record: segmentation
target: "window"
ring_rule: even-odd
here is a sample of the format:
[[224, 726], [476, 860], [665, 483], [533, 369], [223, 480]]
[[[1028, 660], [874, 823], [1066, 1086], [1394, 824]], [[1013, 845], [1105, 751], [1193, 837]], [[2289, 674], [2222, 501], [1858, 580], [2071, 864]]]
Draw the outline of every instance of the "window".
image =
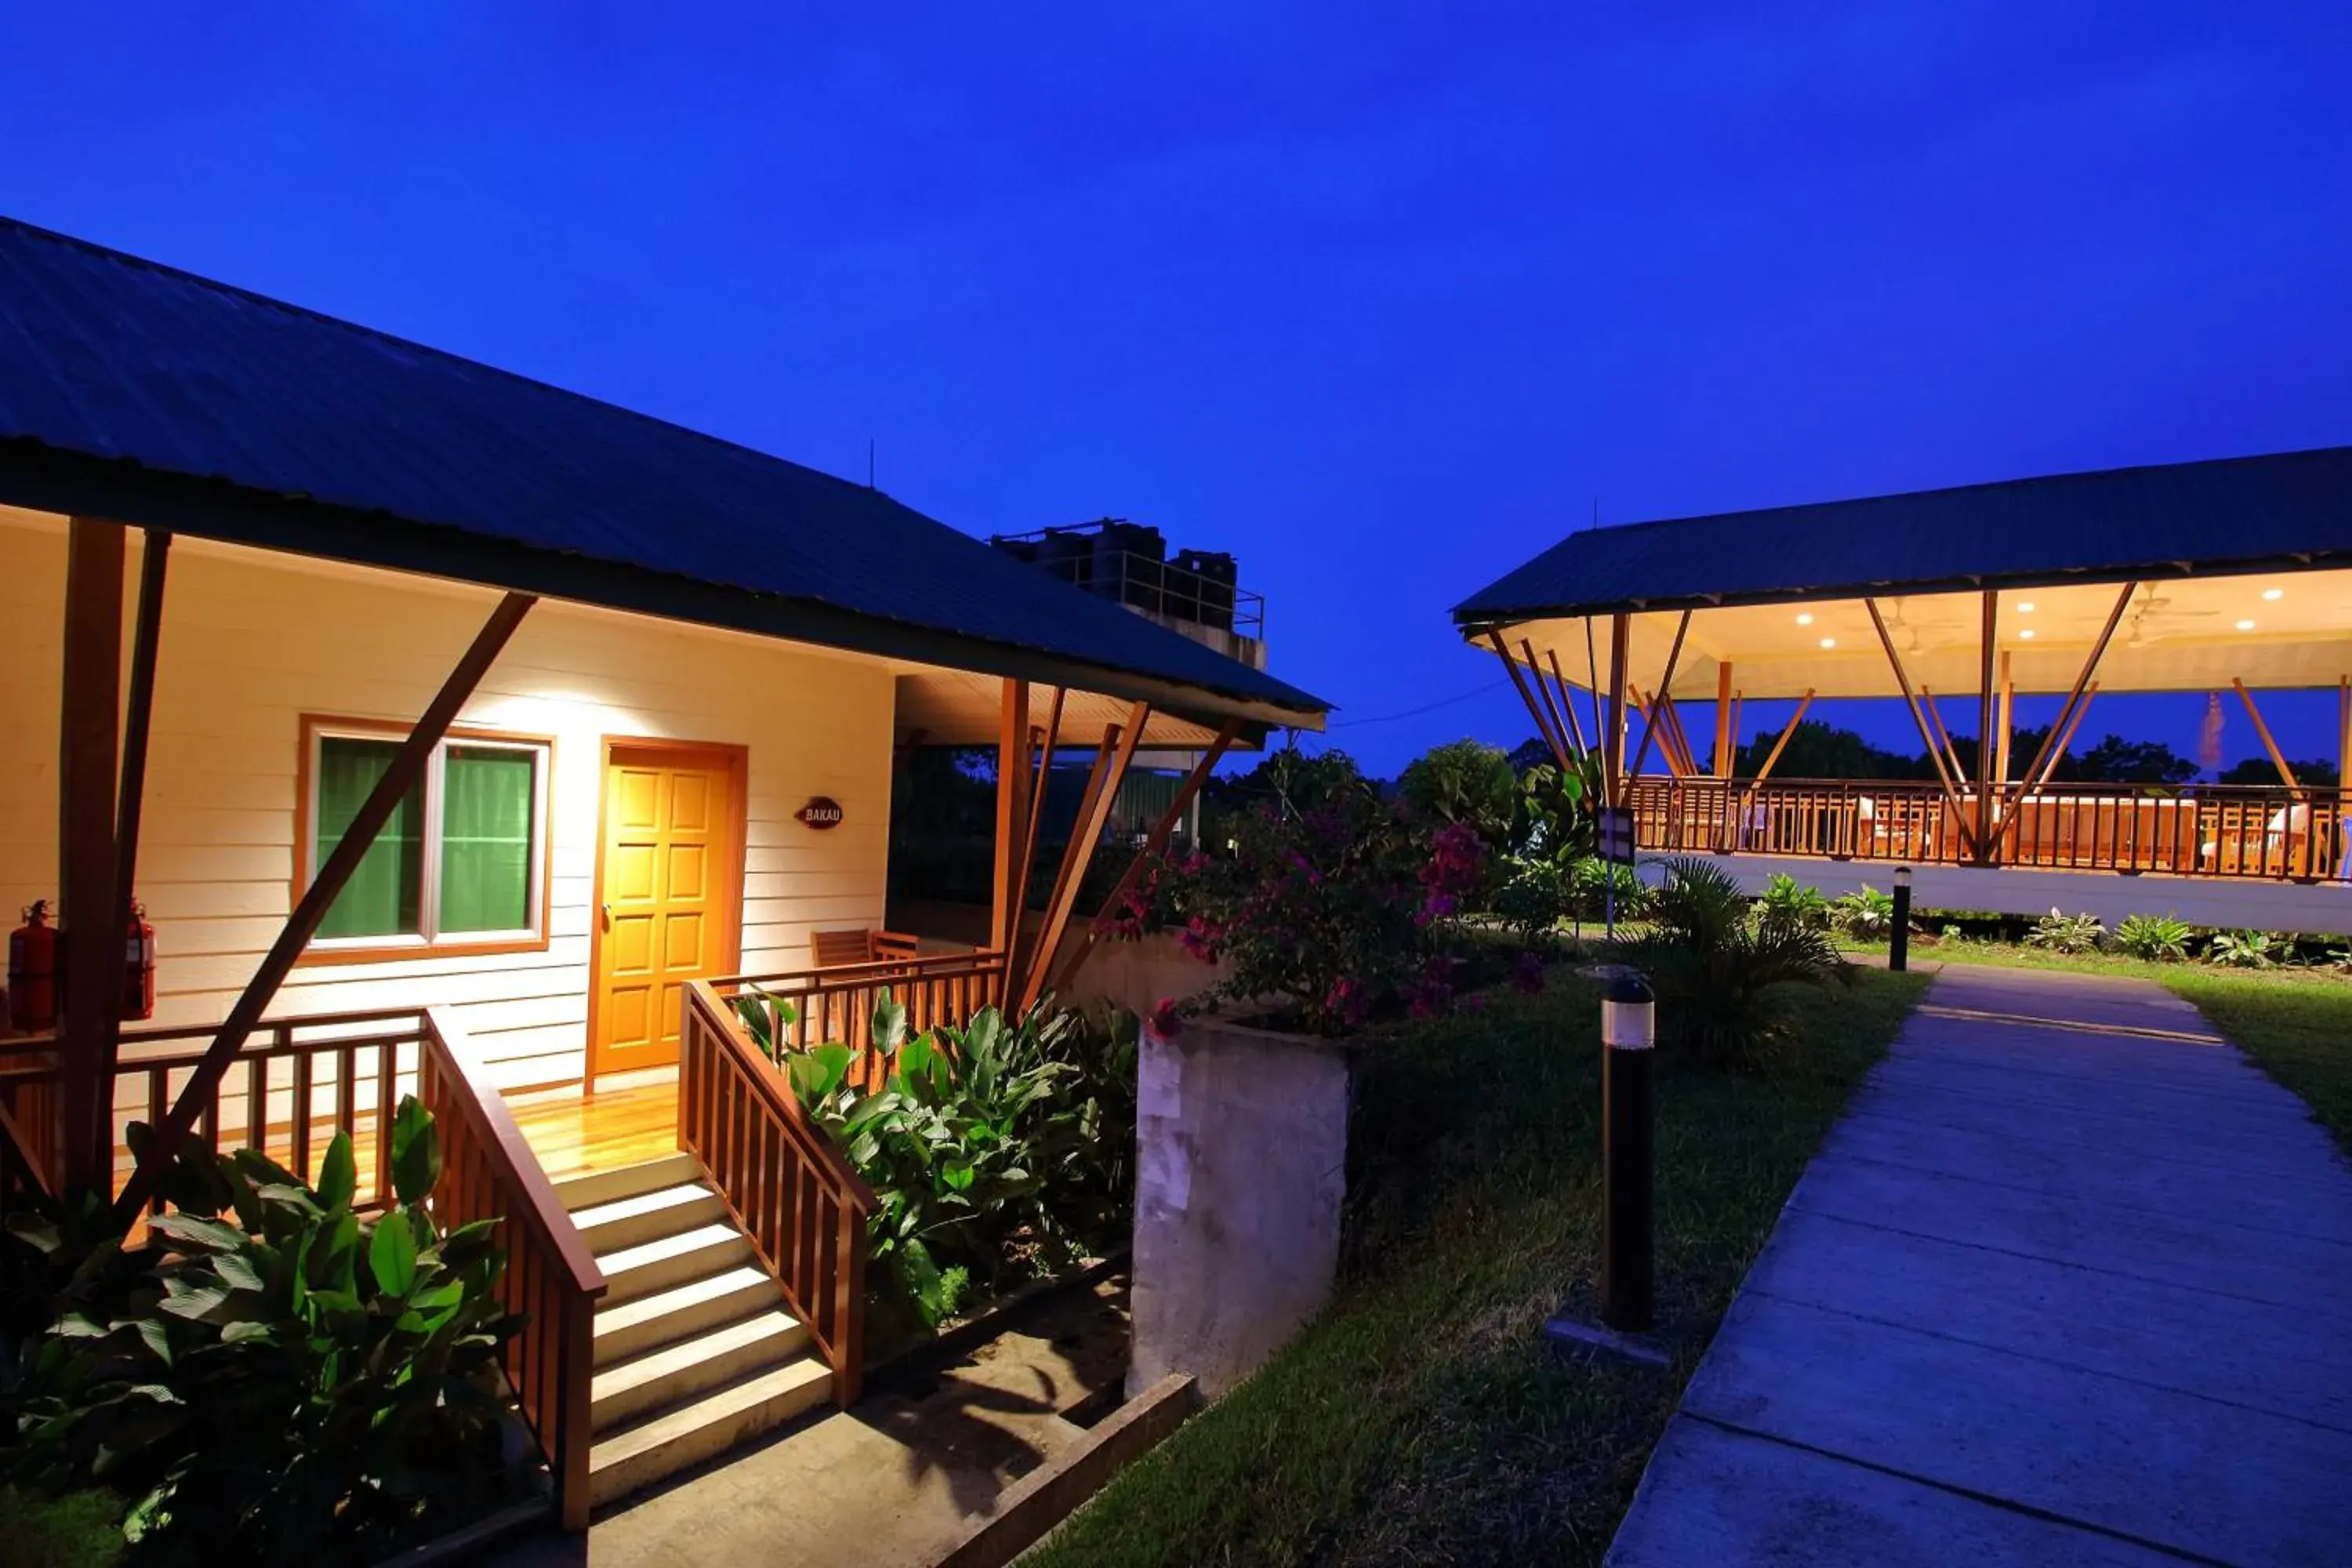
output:
[[[401, 802], [327, 913], [313, 942], [313, 951], [336, 953], [539, 945], [543, 941], [547, 792], [551, 746], [544, 740], [453, 732], [436, 751], [421, 781]], [[307, 732], [305, 788], [308, 816], [301, 881], [307, 886], [399, 752], [402, 736], [373, 726], [318, 721]]]

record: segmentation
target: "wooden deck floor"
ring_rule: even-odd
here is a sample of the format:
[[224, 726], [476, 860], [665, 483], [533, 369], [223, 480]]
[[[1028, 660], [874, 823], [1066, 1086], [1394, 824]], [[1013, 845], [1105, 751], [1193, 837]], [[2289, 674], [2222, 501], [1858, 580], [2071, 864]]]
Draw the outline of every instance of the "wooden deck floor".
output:
[[625, 1088], [605, 1089], [585, 1097], [573, 1089], [509, 1097], [509, 1108], [551, 1179], [635, 1164], [676, 1152], [677, 1086], [674, 1076]]

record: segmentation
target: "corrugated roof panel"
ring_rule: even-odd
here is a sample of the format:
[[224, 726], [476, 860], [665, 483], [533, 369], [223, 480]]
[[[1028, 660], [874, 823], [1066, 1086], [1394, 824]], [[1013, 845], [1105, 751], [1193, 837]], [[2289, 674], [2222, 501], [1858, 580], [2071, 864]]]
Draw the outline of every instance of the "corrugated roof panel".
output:
[[1051, 578], [875, 490], [613, 405], [113, 251], [0, 217], [0, 500], [12, 441], [379, 515], [389, 523], [439, 525], [488, 539], [797, 601], [1097, 666], [1308, 714], [1327, 706], [1298, 689]]
[[1463, 626], [1636, 607], [1923, 591], [1979, 583], [2029, 583], [2170, 573], [2183, 564], [2216, 570], [2307, 556], [2315, 561], [2352, 560], [2352, 447], [2050, 477], [1883, 497], [1615, 526], [1579, 531], [1464, 601], [1454, 613]]

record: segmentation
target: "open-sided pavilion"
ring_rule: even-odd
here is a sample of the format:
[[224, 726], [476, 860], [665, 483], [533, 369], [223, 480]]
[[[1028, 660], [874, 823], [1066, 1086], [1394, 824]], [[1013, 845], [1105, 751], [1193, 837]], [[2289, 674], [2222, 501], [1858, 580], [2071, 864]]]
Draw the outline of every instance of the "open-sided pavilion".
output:
[[[2339, 780], [2352, 762], [2352, 447], [2267, 456], [2048, 477], [1900, 495], [1593, 529], [1573, 534], [1456, 606], [1461, 635], [1501, 656], [1544, 739], [1565, 765], [1597, 752], [1609, 804], [1631, 810], [1643, 852], [1719, 854], [1751, 882], [1781, 869], [1836, 891], [1910, 865], [1923, 904], [2006, 911], [2172, 912], [2205, 924], [2352, 932], [2346, 823], [2352, 791], [2299, 779], [2264, 720], [2261, 693], [2318, 688], [2336, 694]], [[2098, 695], [2121, 692], [2219, 692], [2244, 709], [2278, 773], [2275, 784], [2057, 783], [2056, 767]], [[1782, 742], [1817, 700], [1856, 698], [1902, 702], [1936, 770], [1934, 780], [1818, 780], [1777, 775], [1778, 745], [1744, 778], [1734, 770], [1743, 703], [1795, 701]], [[2030, 755], [2011, 747], [2014, 701], [2036, 693], [2063, 699], [2057, 719]], [[1957, 745], [1939, 706], [1955, 698], [1974, 708], [1981, 746]], [[1688, 701], [1712, 704], [1713, 748], [1705, 753], [1682, 715]]]

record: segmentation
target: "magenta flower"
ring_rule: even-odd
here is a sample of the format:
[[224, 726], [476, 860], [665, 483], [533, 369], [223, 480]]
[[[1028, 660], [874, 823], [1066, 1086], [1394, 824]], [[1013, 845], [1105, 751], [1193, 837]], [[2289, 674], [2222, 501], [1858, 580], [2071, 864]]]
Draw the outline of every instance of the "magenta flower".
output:
[[1184, 1025], [1175, 999], [1162, 998], [1158, 1002], [1148, 1021], [1149, 1026], [1155, 1037], [1163, 1040], [1171, 1040], [1181, 1034]]

